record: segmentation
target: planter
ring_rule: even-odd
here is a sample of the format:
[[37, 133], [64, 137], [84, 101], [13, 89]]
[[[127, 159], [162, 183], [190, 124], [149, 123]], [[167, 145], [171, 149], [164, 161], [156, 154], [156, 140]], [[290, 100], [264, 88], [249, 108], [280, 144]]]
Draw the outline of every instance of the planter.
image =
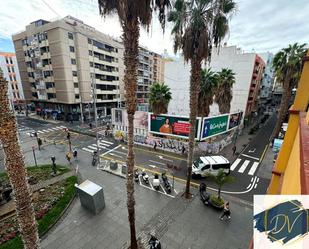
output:
[[223, 210], [224, 206], [224, 202], [222, 198], [221, 200], [223, 201], [219, 201], [217, 197], [218, 196], [212, 195], [211, 195], [208, 202], [209, 202], [210, 206], [211, 206], [216, 209], [219, 210]]

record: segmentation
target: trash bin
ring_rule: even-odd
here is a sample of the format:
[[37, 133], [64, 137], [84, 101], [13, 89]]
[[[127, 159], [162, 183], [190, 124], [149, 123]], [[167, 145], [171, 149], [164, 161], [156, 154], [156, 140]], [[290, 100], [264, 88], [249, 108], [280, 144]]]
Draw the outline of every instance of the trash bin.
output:
[[85, 181], [79, 185], [76, 184], [75, 186], [80, 199], [81, 205], [90, 211], [95, 214], [97, 214], [104, 209], [105, 205], [104, 195], [103, 188], [100, 186], [88, 180]]
[[110, 164], [110, 169], [113, 170], [117, 170], [118, 166], [117, 162], [113, 161], [111, 161]]
[[121, 173], [126, 175], [127, 173], [127, 165], [122, 165], [121, 172]]

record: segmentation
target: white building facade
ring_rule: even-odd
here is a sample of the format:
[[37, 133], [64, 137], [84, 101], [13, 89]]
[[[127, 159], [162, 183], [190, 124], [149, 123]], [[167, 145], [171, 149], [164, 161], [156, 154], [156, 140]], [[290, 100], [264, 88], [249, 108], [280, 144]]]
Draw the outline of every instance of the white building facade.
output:
[[22, 106], [24, 103], [25, 98], [24, 97], [23, 88], [21, 82], [21, 80], [17, 63], [16, 57], [14, 53], [4, 52], [0, 52], [0, 67], [2, 71], [3, 75], [3, 77], [7, 80], [8, 84], [8, 92], [11, 105], [18, 106]]
[[264, 75], [263, 79], [261, 83], [261, 91], [260, 93], [261, 103], [266, 103], [271, 100], [272, 93], [274, 80], [274, 73], [272, 65], [273, 61], [273, 54], [269, 52], [265, 53], [258, 54], [262, 57], [266, 64]]

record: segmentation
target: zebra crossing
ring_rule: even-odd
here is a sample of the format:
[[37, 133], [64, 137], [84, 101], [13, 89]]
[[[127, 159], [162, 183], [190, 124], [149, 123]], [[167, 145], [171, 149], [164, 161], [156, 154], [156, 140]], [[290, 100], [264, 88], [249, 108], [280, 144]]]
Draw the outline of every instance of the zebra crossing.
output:
[[65, 126], [56, 126], [58, 127], [49, 128], [38, 130], [37, 131], [31, 128], [27, 127], [21, 127], [17, 129], [21, 132], [26, 132], [27, 135], [31, 137], [35, 135], [34, 134], [36, 131], [38, 135], [46, 133], [51, 132], [62, 130], [66, 128]]
[[97, 144], [95, 143], [82, 148], [82, 150], [87, 151], [85, 152], [94, 153], [92, 152], [97, 151], [98, 148], [101, 149], [110, 149], [108, 148], [114, 144], [115, 143], [106, 140], [100, 139], [99, 138], [98, 147]]
[[236, 172], [243, 174], [247, 174], [253, 176], [255, 173], [259, 165], [259, 161], [255, 161], [242, 158], [237, 158], [232, 165], [231, 164], [230, 170]]

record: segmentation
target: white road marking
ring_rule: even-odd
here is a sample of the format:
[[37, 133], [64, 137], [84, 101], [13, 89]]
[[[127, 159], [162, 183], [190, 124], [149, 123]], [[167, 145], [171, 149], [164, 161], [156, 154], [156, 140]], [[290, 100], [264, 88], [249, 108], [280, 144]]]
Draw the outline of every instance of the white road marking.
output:
[[113, 145], [115, 143], [107, 141], [102, 139], [99, 140], [101, 141], [108, 144]]
[[92, 153], [95, 151], [90, 149], [89, 149], [85, 147], [83, 148], [82, 149], [82, 150]]
[[48, 133], [49, 132], [55, 131], [54, 130], [50, 128], [51, 129], [47, 129]]
[[42, 132], [48, 132], [48, 130], [42, 130]]
[[250, 153], [252, 153], [256, 151], [256, 148], [253, 149], [248, 151]]
[[159, 162], [151, 160], [149, 160], [150, 162], [162, 165], [166, 166], [165, 165], [167, 164]]
[[148, 165], [153, 168], [157, 168], [157, 166], [153, 165]]
[[257, 187], [257, 182], [254, 187], [255, 190]]
[[109, 152], [110, 155], [115, 156], [121, 158], [123, 157], [121, 156], [116, 154], [110, 153]]
[[241, 155], [255, 160], [259, 161], [260, 158], [250, 156], [245, 154], [241, 154]]
[[40, 133], [45, 133], [41, 131], [37, 131], [37, 133], [42, 134]]
[[27, 132], [26, 134], [30, 136], [31, 136], [31, 133]]
[[68, 127], [62, 126], [58, 126], [61, 128], [66, 128]]
[[100, 144], [106, 147], [108, 147], [112, 145], [99, 141], [99, 145]]
[[[106, 149], [106, 147], [101, 145], [100, 145], [97, 147], [105, 149]], [[96, 147], [98, 146], [95, 144], [92, 144], [92, 146]]]
[[95, 146], [89, 146], [91, 145], [87, 146], [89, 148], [95, 150], [97, 150], [97, 147]]
[[255, 172], [259, 164], [259, 162], [254, 162], [253, 165], [252, 165], [250, 170], [248, 174], [250, 175], [254, 175]]
[[257, 178], [257, 182], [259, 182], [259, 178]]
[[242, 165], [238, 171], [239, 173], [243, 173], [248, 165], [249, 165], [250, 161], [249, 160], [245, 160], [245, 161]]
[[120, 145], [117, 146], [110, 150], [100, 155], [103, 156], [115, 150], [120, 147], [122, 146]]
[[170, 161], [168, 162], [173, 162], [173, 160], [164, 158], [163, 156], [159, 155], [158, 156], [161, 160]]
[[236, 159], [230, 168], [230, 170], [232, 170], [233, 171], [237, 166], [241, 160], [239, 157], [238, 159]]
[[126, 150], [126, 149], [123, 145], [121, 148], [125, 150]]
[[251, 179], [251, 183], [253, 181], [254, 177], [252, 177]]
[[251, 184], [249, 184], [246, 189], [249, 189], [251, 186]]

